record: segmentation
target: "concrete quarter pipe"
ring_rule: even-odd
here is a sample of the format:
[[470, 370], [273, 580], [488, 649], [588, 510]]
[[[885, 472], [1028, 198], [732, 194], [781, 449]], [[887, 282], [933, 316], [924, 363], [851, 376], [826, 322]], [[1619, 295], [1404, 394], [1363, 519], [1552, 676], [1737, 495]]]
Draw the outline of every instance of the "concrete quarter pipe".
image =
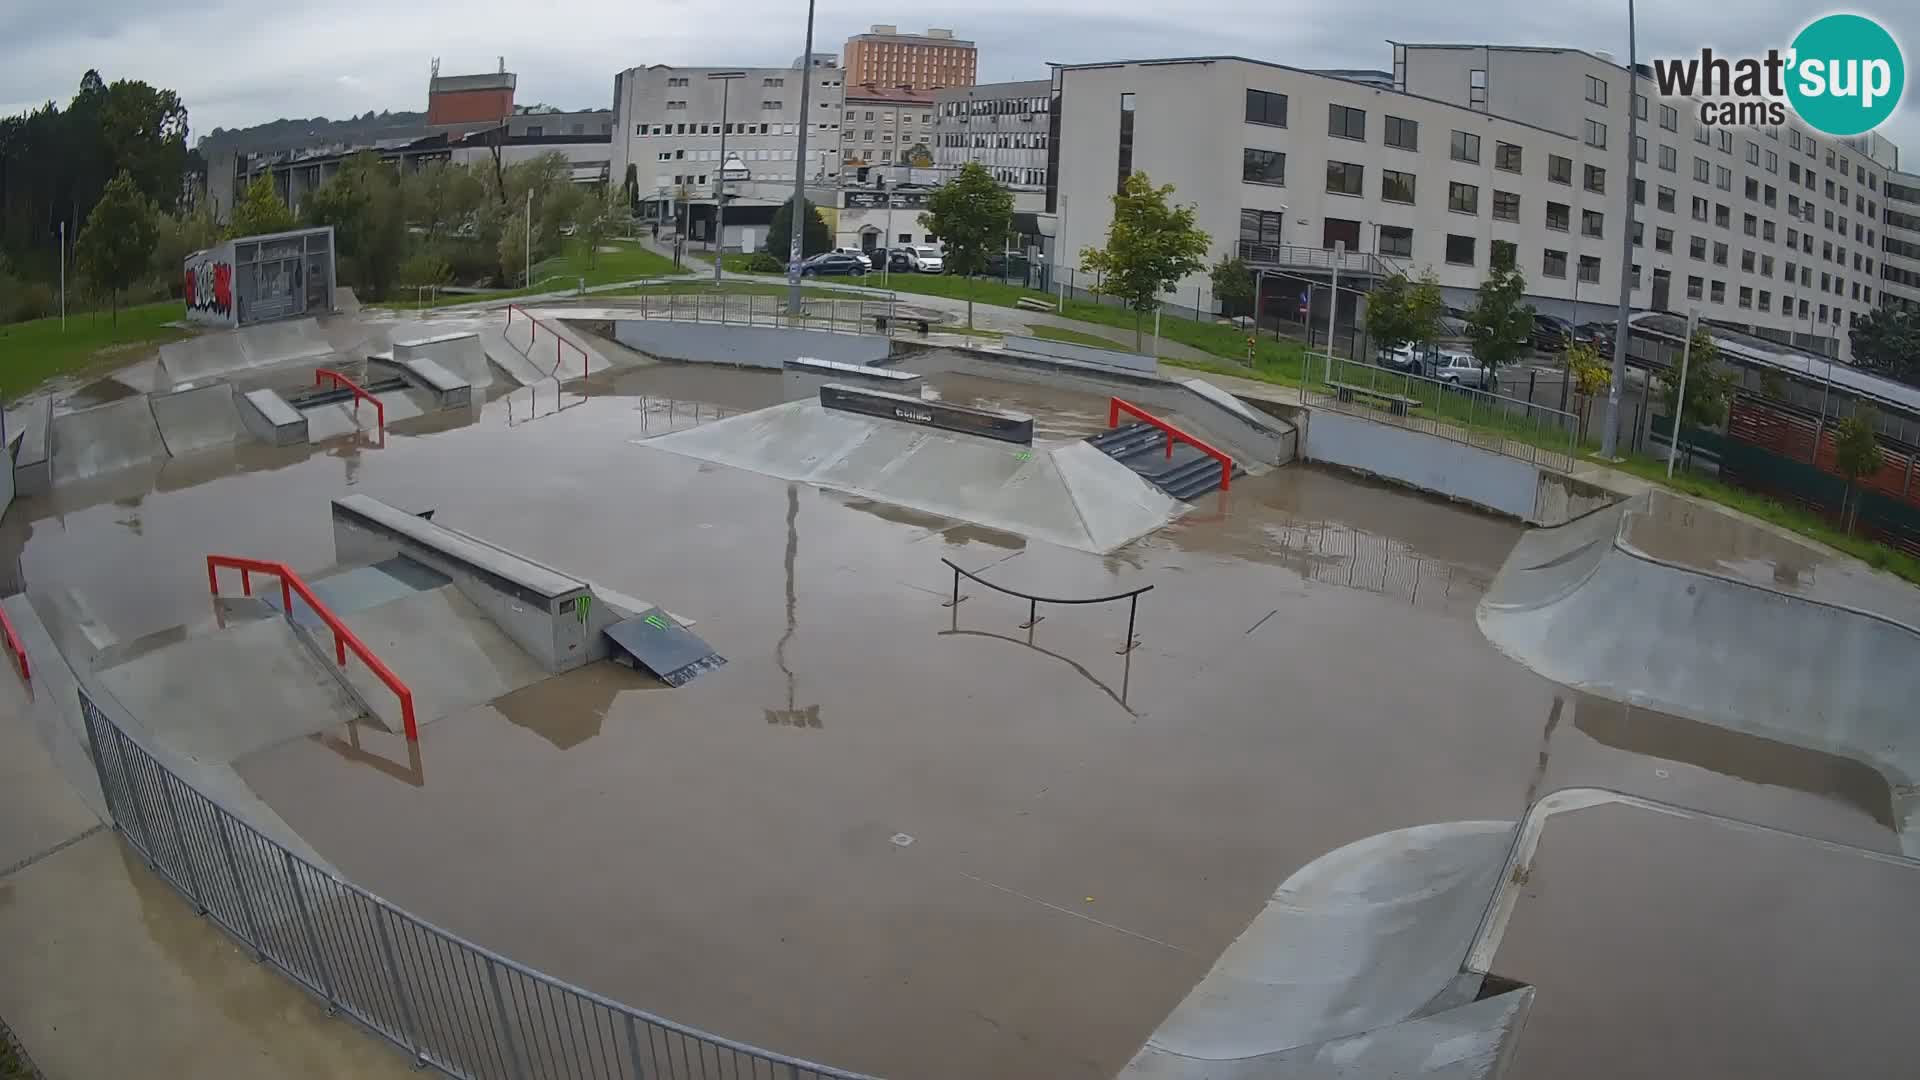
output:
[[[1706, 506], [1655, 490], [1556, 528], [1534, 530], [1517, 543], [1480, 605], [1478, 623], [1494, 646], [1548, 678], [1604, 697], [1866, 762], [1887, 776], [1904, 852], [1920, 855], [1920, 803], [1913, 786], [1920, 773], [1920, 734], [1911, 723], [1920, 689], [1920, 631], [1900, 618], [1850, 605], [1831, 590], [1798, 587], [1804, 572], [1771, 559], [1778, 585], [1766, 585], [1708, 565], [1741, 566], [1732, 538], [1765, 530]], [[1690, 536], [1704, 541], [1704, 550], [1684, 562], [1672, 557]], [[1813, 548], [1804, 549], [1807, 566], [1828, 559]], [[1783, 542], [1767, 533], [1766, 544], [1777, 547]], [[1669, 554], [1655, 557], [1648, 543]]]

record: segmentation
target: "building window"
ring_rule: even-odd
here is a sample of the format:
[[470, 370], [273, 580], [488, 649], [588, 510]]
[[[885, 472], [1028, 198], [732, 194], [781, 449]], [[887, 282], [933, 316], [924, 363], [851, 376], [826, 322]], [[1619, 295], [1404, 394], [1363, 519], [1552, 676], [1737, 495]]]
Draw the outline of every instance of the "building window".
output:
[[1523, 169], [1523, 150], [1520, 145], [1503, 142], [1496, 142], [1496, 153], [1495, 168], [1514, 173], [1521, 173]]
[[1676, 197], [1676, 190], [1670, 187], [1660, 186], [1656, 192], [1656, 207], [1662, 211], [1671, 212], [1675, 211]]
[[1281, 152], [1246, 148], [1243, 151], [1243, 182], [1273, 185], [1285, 185], [1285, 154]]
[[1700, 300], [1704, 298], [1705, 280], [1702, 276], [1688, 276], [1686, 287], [1686, 297], [1691, 300]]
[[1768, 242], [1773, 242], [1776, 237], [1776, 226], [1773, 221], [1769, 220], [1762, 223], [1762, 239]]
[[1490, 246], [1490, 265], [1497, 268], [1513, 267], [1517, 258], [1517, 244], [1511, 241], [1499, 240], [1492, 240]]
[[1765, 289], [1758, 292], [1758, 309], [1763, 312], [1770, 312], [1771, 308], [1771, 293]]
[[1331, 136], [1357, 140], [1365, 140], [1366, 111], [1335, 104], [1329, 104], [1328, 134]]
[[1757, 263], [1756, 253], [1750, 249], [1743, 249], [1741, 264], [1741, 268], [1743, 272], [1751, 273], [1755, 272]]
[[1476, 260], [1475, 253], [1476, 241], [1475, 237], [1455, 234], [1447, 234], [1445, 246], [1445, 260], [1448, 264], [1473, 266]]
[[1329, 161], [1327, 165], [1327, 179], [1326, 190], [1331, 193], [1335, 193], [1358, 196], [1363, 193], [1363, 183], [1364, 167], [1358, 164], [1334, 161]]
[[1587, 191], [1604, 194], [1606, 173], [1603, 167], [1591, 164], [1584, 166], [1584, 186]]
[[1724, 128], [1720, 128], [1716, 130], [1718, 149], [1725, 153], [1732, 154], [1732, 135], [1730, 131]]
[[1487, 104], [1488, 72], [1484, 69], [1471, 69], [1470, 74], [1469, 96], [1470, 108], [1486, 111]]
[[1756, 165], [1760, 164], [1760, 149], [1757, 143], [1749, 141], [1745, 143], [1745, 158], [1748, 163]]
[[1720, 280], [1716, 280], [1711, 283], [1709, 298], [1712, 303], [1724, 303], [1726, 298], [1726, 283]]
[[1758, 180], [1750, 177], [1744, 180], [1743, 192], [1745, 197], [1751, 201], [1759, 201], [1760, 197], [1760, 186]]
[[1674, 233], [1672, 229], [1656, 227], [1655, 250], [1659, 252], [1671, 253], [1673, 251]]
[[1246, 95], [1245, 122], [1281, 127], [1287, 127], [1287, 115], [1288, 97], [1284, 94], [1248, 89]]
[[1133, 170], [1132, 166], [1135, 125], [1135, 94], [1123, 92], [1120, 96], [1120, 118], [1116, 191], [1122, 191]]
[[1572, 162], [1571, 158], [1554, 155], [1549, 155], [1548, 179], [1552, 182], [1570, 185], [1572, 176]]
[[1707, 159], [1695, 157], [1693, 167], [1693, 174], [1695, 181], [1702, 183], [1711, 182], [1712, 174], [1712, 168]]
[[1379, 248], [1382, 255], [1410, 258], [1412, 254], [1413, 233], [1411, 228], [1394, 226], [1380, 226], [1379, 231]]
[[1758, 236], [1758, 220], [1756, 215], [1746, 213], [1743, 217], [1743, 231], [1746, 236]]
[[1659, 127], [1671, 131], [1677, 131], [1677, 123], [1678, 113], [1675, 107], [1663, 104], [1659, 106]]
[[1520, 197], [1518, 193], [1495, 190], [1493, 204], [1493, 218], [1497, 220], [1518, 222], [1519, 218], [1520, 206]]
[[1568, 231], [1570, 223], [1570, 207], [1566, 204], [1549, 201], [1546, 205], [1545, 224], [1549, 230], [1564, 232]]
[[1277, 246], [1281, 241], [1281, 234], [1284, 223], [1284, 214], [1276, 211], [1242, 210], [1240, 214], [1239, 240], [1243, 243]]
[[1456, 130], [1451, 133], [1451, 156], [1453, 160], [1474, 163], [1479, 163], [1481, 141], [1479, 136]]
[[1478, 196], [1478, 186], [1453, 181], [1449, 186], [1449, 210], [1453, 212], [1472, 214], [1477, 214]]
[[1713, 263], [1718, 266], [1728, 266], [1729, 248], [1725, 242], [1715, 242], [1713, 246]]
[[1643, 163], [1648, 160], [1648, 143], [1646, 138], [1642, 136], [1636, 136], [1634, 140], [1634, 154], [1636, 160]]
[[1382, 170], [1381, 198], [1385, 201], [1411, 204], [1415, 202], [1416, 188], [1416, 178], [1414, 173], [1392, 170]]
[[1729, 168], [1722, 166], [1715, 166], [1715, 185], [1719, 190], [1732, 191], [1732, 175]]
[[1707, 242], [1705, 238], [1700, 236], [1690, 236], [1689, 258], [1699, 261], [1705, 261], [1707, 257]]
[[1607, 129], [1604, 123], [1591, 119], [1586, 119], [1584, 130], [1584, 140], [1586, 144], [1598, 148], [1605, 148], [1607, 144]]
[[1644, 223], [1638, 220], [1631, 222], [1632, 230], [1632, 245], [1636, 247], [1644, 246]]
[[1635, 93], [1634, 98], [1634, 111], [1637, 118], [1645, 121], [1648, 117], [1648, 100], [1646, 96]]
[[1567, 273], [1567, 252], [1547, 249], [1543, 253], [1542, 273], [1544, 277], [1564, 279]]
[[1582, 234], [1587, 237], [1598, 238], [1603, 236], [1604, 213], [1598, 211], [1588, 210], [1583, 210], [1582, 217], [1583, 224]]
[[1730, 209], [1727, 205], [1715, 203], [1715, 225], [1720, 228], [1730, 228]]
[[1418, 121], [1387, 115], [1385, 119], [1385, 142], [1386, 146], [1414, 151], [1418, 150]]
[[1607, 104], [1607, 97], [1608, 85], [1604, 80], [1589, 74], [1586, 78], [1585, 99], [1589, 102], [1603, 106]]
[[1752, 308], [1753, 289], [1747, 286], [1743, 286], [1739, 288], [1738, 298], [1739, 296], [1738, 305], [1741, 308]]
[[1659, 148], [1658, 157], [1659, 168], [1669, 172], [1677, 172], [1677, 151], [1674, 147], [1662, 144]]

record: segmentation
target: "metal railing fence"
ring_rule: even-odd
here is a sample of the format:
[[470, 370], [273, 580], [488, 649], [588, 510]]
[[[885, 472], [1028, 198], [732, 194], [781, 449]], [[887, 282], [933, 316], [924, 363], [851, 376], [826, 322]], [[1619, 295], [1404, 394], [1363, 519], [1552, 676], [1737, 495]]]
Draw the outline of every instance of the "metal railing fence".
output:
[[320, 869], [255, 829], [175, 774], [129, 736], [82, 689], [79, 696], [91, 754], [115, 827], [163, 879], [260, 958], [326, 1003], [329, 1012], [343, 1012], [409, 1053], [418, 1065], [463, 1078], [610, 1080], [817, 1080], [860, 1076], [734, 1042], [628, 1007], [553, 978], [464, 940]]
[[1525, 400], [1360, 361], [1311, 353], [1304, 361], [1310, 371], [1305, 375], [1319, 406], [1413, 429], [1563, 472], [1570, 470], [1577, 457], [1579, 422], [1576, 414]]
[[[843, 298], [804, 297], [800, 313], [789, 312], [785, 295], [676, 293], [656, 294], [641, 293], [635, 313], [642, 319], [730, 325], [812, 329], [838, 333], [894, 335], [902, 329], [898, 300], [891, 296]], [[910, 327], [915, 326], [917, 317], [905, 318]]]

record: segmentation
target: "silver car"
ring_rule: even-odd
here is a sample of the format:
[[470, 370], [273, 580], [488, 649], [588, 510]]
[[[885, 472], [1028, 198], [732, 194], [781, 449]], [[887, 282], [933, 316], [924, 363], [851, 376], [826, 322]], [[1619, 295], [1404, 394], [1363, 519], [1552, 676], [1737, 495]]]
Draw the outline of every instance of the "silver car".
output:
[[1426, 364], [1423, 374], [1430, 378], [1453, 385], [1477, 389], [1492, 390], [1497, 387], [1497, 378], [1477, 358], [1467, 353], [1443, 350], [1432, 360]]

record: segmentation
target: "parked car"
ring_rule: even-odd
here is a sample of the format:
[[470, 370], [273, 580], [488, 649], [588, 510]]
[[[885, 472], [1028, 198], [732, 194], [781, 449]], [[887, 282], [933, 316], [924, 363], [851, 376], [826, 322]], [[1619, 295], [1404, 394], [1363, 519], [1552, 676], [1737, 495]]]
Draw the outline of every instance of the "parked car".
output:
[[872, 270], [873, 263], [867, 253], [857, 248], [843, 246], [834, 248], [826, 254], [837, 254], [849, 256], [858, 260], [865, 269]]
[[1577, 340], [1575, 327], [1568, 320], [1555, 316], [1535, 313], [1530, 344], [1538, 352], [1555, 352], [1563, 350], [1571, 341]]
[[902, 249], [910, 253], [909, 258], [914, 270], [924, 273], [941, 273], [945, 267], [941, 253], [937, 248], [927, 245], [916, 245]]
[[1465, 352], [1443, 349], [1427, 364], [1424, 373], [1427, 377], [1455, 386], [1487, 390], [1497, 390], [1497, 379], [1477, 357]]
[[913, 257], [909, 249], [901, 247], [890, 249], [887, 254], [888, 260], [886, 265], [890, 272], [912, 272], [914, 268]]
[[868, 266], [865, 260], [854, 255], [835, 251], [819, 254], [804, 261], [801, 265], [801, 276], [806, 277], [831, 276], [835, 275], [864, 276], [868, 271]]
[[1432, 345], [1420, 346], [1406, 344], [1381, 354], [1379, 360], [1382, 365], [1393, 369], [1418, 375], [1430, 367], [1439, 355], [1439, 350]]
[[1594, 321], [1580, 324], [1575, 327], [1576, 340], [1591, 345], [1605, 357], [1611, 357], [1616, 326], [1613, 322]]

